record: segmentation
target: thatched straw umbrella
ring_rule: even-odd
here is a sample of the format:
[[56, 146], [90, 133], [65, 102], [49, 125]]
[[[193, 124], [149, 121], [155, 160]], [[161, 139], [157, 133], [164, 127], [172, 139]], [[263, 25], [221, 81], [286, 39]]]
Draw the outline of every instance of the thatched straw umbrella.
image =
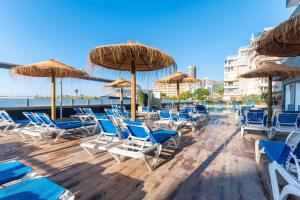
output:
[[176, 84], [177, 98], [177, 109], [179, 112], [180, 108], [180, 83], [200, 83], [201, 81], [193, 77], [188, 77], [187, 75], [180, 72], [176, 72], [172, 74], [161, 79], [155, 82], [162, 84]]
[[266, 31], [256, 43], [256, 52], [260, 54], [268, 56], [287, 57], [292, 57], [300, 55], [300, 14], [292, 17], [278, 26], [272, 30]]
[[246, 73], [240, 75], [239, 78], [268, 78], [268, 124], [269, 128], [271, 126], [272, 108], [272, 78], [275, 77], [280, 77], [285, 79], [291, 77], [295, 76], [300, 75], [300, 68], [290, 67], [285, 65], [273, 63], [271, 62], [265, 62], [260, 66], [256, 69], [250, 71]]
[[146, 46], [142, 44], [130, 42], [129, 43], [112, 45], [103, 46], [99, 46], [92, 49], [89, 55], [89, 59], [90, 67], [99, 66], [115, 70], [124, 71], [131, 71], [131, 115], [133, 120], [137, 119], [136, 118], [136, 71], [152, 71], [157, 70], [166, 69], [170, 67], [176, 68], [176, 64], [174, 59], [169, 55], [157, 49]]
[[131, 86], [131, 82], [128, 81], [123, 78], [120, 78], [116, 80], [105, 85], [104, 84], [104, 88], [119, 88], [120, 90], [120, 103], [123, 108], [123, 88], [130, 88]]
[[40, 77], [51, 77], [52, 83], [52, 87], [51, 108], [51, 117], [54, 121], [56, 119], [55, 98], [55, 78], [80, 78], [88, 76], [86, 72], [73, 68], [53, 59], [48, 60], [40, 62], [22, 66], [18, 66], [11, 69], [11, 73], [16, 74], [27, 76]]

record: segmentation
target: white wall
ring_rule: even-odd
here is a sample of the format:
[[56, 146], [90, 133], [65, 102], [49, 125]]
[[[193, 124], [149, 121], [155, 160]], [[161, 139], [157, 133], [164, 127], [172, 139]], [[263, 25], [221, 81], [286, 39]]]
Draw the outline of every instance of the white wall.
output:
[[298, 82], [296, 83], [296, 87], [295, 102], [295, 110], [298, 110], [298, 105], [300, 105], [300, 82]]
[[291, 100], [290, 97], [291, 97], [290, 90], [290, 85], [286, 85], [285, 88], [285, 110], [288, 110], [288, 105], [289, 105]]

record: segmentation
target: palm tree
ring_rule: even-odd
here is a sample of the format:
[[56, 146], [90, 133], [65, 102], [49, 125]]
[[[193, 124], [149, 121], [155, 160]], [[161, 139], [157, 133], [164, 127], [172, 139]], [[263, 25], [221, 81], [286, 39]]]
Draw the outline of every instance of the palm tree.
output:
[[76, 95], [77, 96], [78, 96], [79, 90], [76, 88], [74, 91]]

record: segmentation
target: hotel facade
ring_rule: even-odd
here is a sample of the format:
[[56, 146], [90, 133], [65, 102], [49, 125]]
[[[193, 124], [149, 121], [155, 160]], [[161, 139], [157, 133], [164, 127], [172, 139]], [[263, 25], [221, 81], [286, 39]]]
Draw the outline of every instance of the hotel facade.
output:
[[[255, 69], [258, 64], [264, 61], [271, 61], [276, 62], [282, 59], [275, 57], [257, 56], [254, 50], [254, 44], [260, 36], [261, 32], [256, 34], [252, 34], [249, 45], [247, 46], [240, 47], [236, 55], [229, 56], [225, 59], [224, 68], [224, 100], [231, 100], [236, 98], [240, 98], [244, 96], [253, 95], [260, 95], [265, 92], [267, 92], [268, 82], [268, 78], [258, 78], [248, 79], [238, 78], [238, 76], [251, 70]], [[276, 81], [273, 85], [274, 90], [281, 90], [281, 83]], [[263, 30], [266, 31], [270, 29], [268, 28]]]
[[[177, 91], [176, 84], [163, 84], [155, 82], [154, 81], [152, 89], [154, 94], [156, 94], [157, 98], [159, 96], [161, 96], [157, 94], [165, 93], [167, 97], [177, 96]], [[201, 88], [201, 83], [181, 83], [179, 87], [180, 93], [188, 91], [190, 91], [192, 94], [196, 89]], [[187, 68], [188, 70], [188, 76], [192, 76], [195, 78], [197, 78], [196, 71], [197, 67], [193, 65], [192, 65]]]

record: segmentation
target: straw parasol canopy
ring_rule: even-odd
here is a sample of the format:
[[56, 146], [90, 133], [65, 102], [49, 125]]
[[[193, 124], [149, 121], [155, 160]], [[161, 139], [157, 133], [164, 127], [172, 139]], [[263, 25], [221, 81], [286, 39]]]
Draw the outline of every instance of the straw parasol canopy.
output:
[[158, 49], [154, 48], [138, 43], [133, 42], [129, 42], [124, 44], [118, 44], [112, 45], [98, 46], [92, 49], [88, 56], [90, 69], [98, 66], [115, 70], [124, 71], [131, 71], [131, 115], [133, 120], [135, 120], [136, 116], [136, 71], [152, 71], [164, 69], [168, 69], [172, 68], [176, 69], [176, 63], [174, 59], [169, 55]]
[[240, 75], [239, 78], [268, 78], [268, 124], [269, 128], [271, 126], [272, 108], [272, 78], [275, 77], [280, 77], [281, 79], [285, 79], [293, 76], [300, 75], [300, 68], [290, 67], [285, 65], [273, 63], [271, 62], [265, 62], [260, 66], [256, 69], [250, 71], [246, 73]]
[[183, 78], [182, 83], [201, 83], [201, 80], [200, 79], [196, 79], [196, 78], [192, 76], [187, 76], [189, 77]]
[[183, 79], [187, 77], [187, 75], [182, 73], [183, 72], [174, 72], [173, 74], [166, 76], [163, 78], [155, 82], [158, 82], [156, 83], [167, 84], [177, 83], [180, 82], [178, 83], [182, 82]]
[[282, 80], [282, 78], [286, 79], [295, 76], [300, 75], [300, 68], [285, 66], [287, 65], [278, 64], [270, 62], [266, 62], [257, 68], [246, 73], [240, 75], [239, 77], [242, 78], [256, 78], [263, 77], [261, 78], [268, 77], [280, 77], [280, 80]]
[[190, 77], [185, 74], [181, 72], [176, 72], [172, 74], [161, 79], [155, 82], [162, 84], [176, 84], [177, 94], [177, 108], [178, 112], [180, 108], [180, 89], [179, 84], [182, 83], [198, 83], [202, 82], [200, 80], [193, 77]]
[[117, 88], [126, 87], [127, 84], [129, 88], [130, 86], [130, 82], [123, 78], [120, 78], [116, 80], [109, 83], [103, 86], [106, 88]]
[[124, 88], [130, 88], [131, 86], [131, 82], [130, 82], [123, 78], [120, 78], [112, 82], [105, 85], [104, 87], [107, 88], [119, 88], [120, 90], [120, 101], [122, 107], [123, 105], [123, 95], [124, 97], [123, 92], [124, 94], [123, 89]]
[[66, 65], [58, 61], [53, 59], [49, 59], [49, 60], [31, 64], [22, 66], [18, 66], [11, 69], [12, 74], [17, 74], [26, 76], [39, 77], [51, 77], [53, 76], [57, 78], [81, 78], [89, 75], [85, 72]]
[[64, 64], [58, 61], [53, 59], [49, 59], [49, 60], [31, 64], [22, 66], [17, 66], [11, 69], [11, 73], [16, 74], [27, 76], [40, 77], [51, 77], [52, 81], [52, 88], [51, 107], [51, 117], [54, 121], [56, 119], [55, 98], [55, 78], [78, 78], [87, 77], [88, 75], [86, 72], [79, 70]]
[[292, 17], [286, 21], [282, 23], [273, 29], [264, 33], [256, 43], [256, 47], [255, 49], [257, 53], [268, 56], [287, 57], [292, 57], [300, 55], [300, 14], [299, 14]]

